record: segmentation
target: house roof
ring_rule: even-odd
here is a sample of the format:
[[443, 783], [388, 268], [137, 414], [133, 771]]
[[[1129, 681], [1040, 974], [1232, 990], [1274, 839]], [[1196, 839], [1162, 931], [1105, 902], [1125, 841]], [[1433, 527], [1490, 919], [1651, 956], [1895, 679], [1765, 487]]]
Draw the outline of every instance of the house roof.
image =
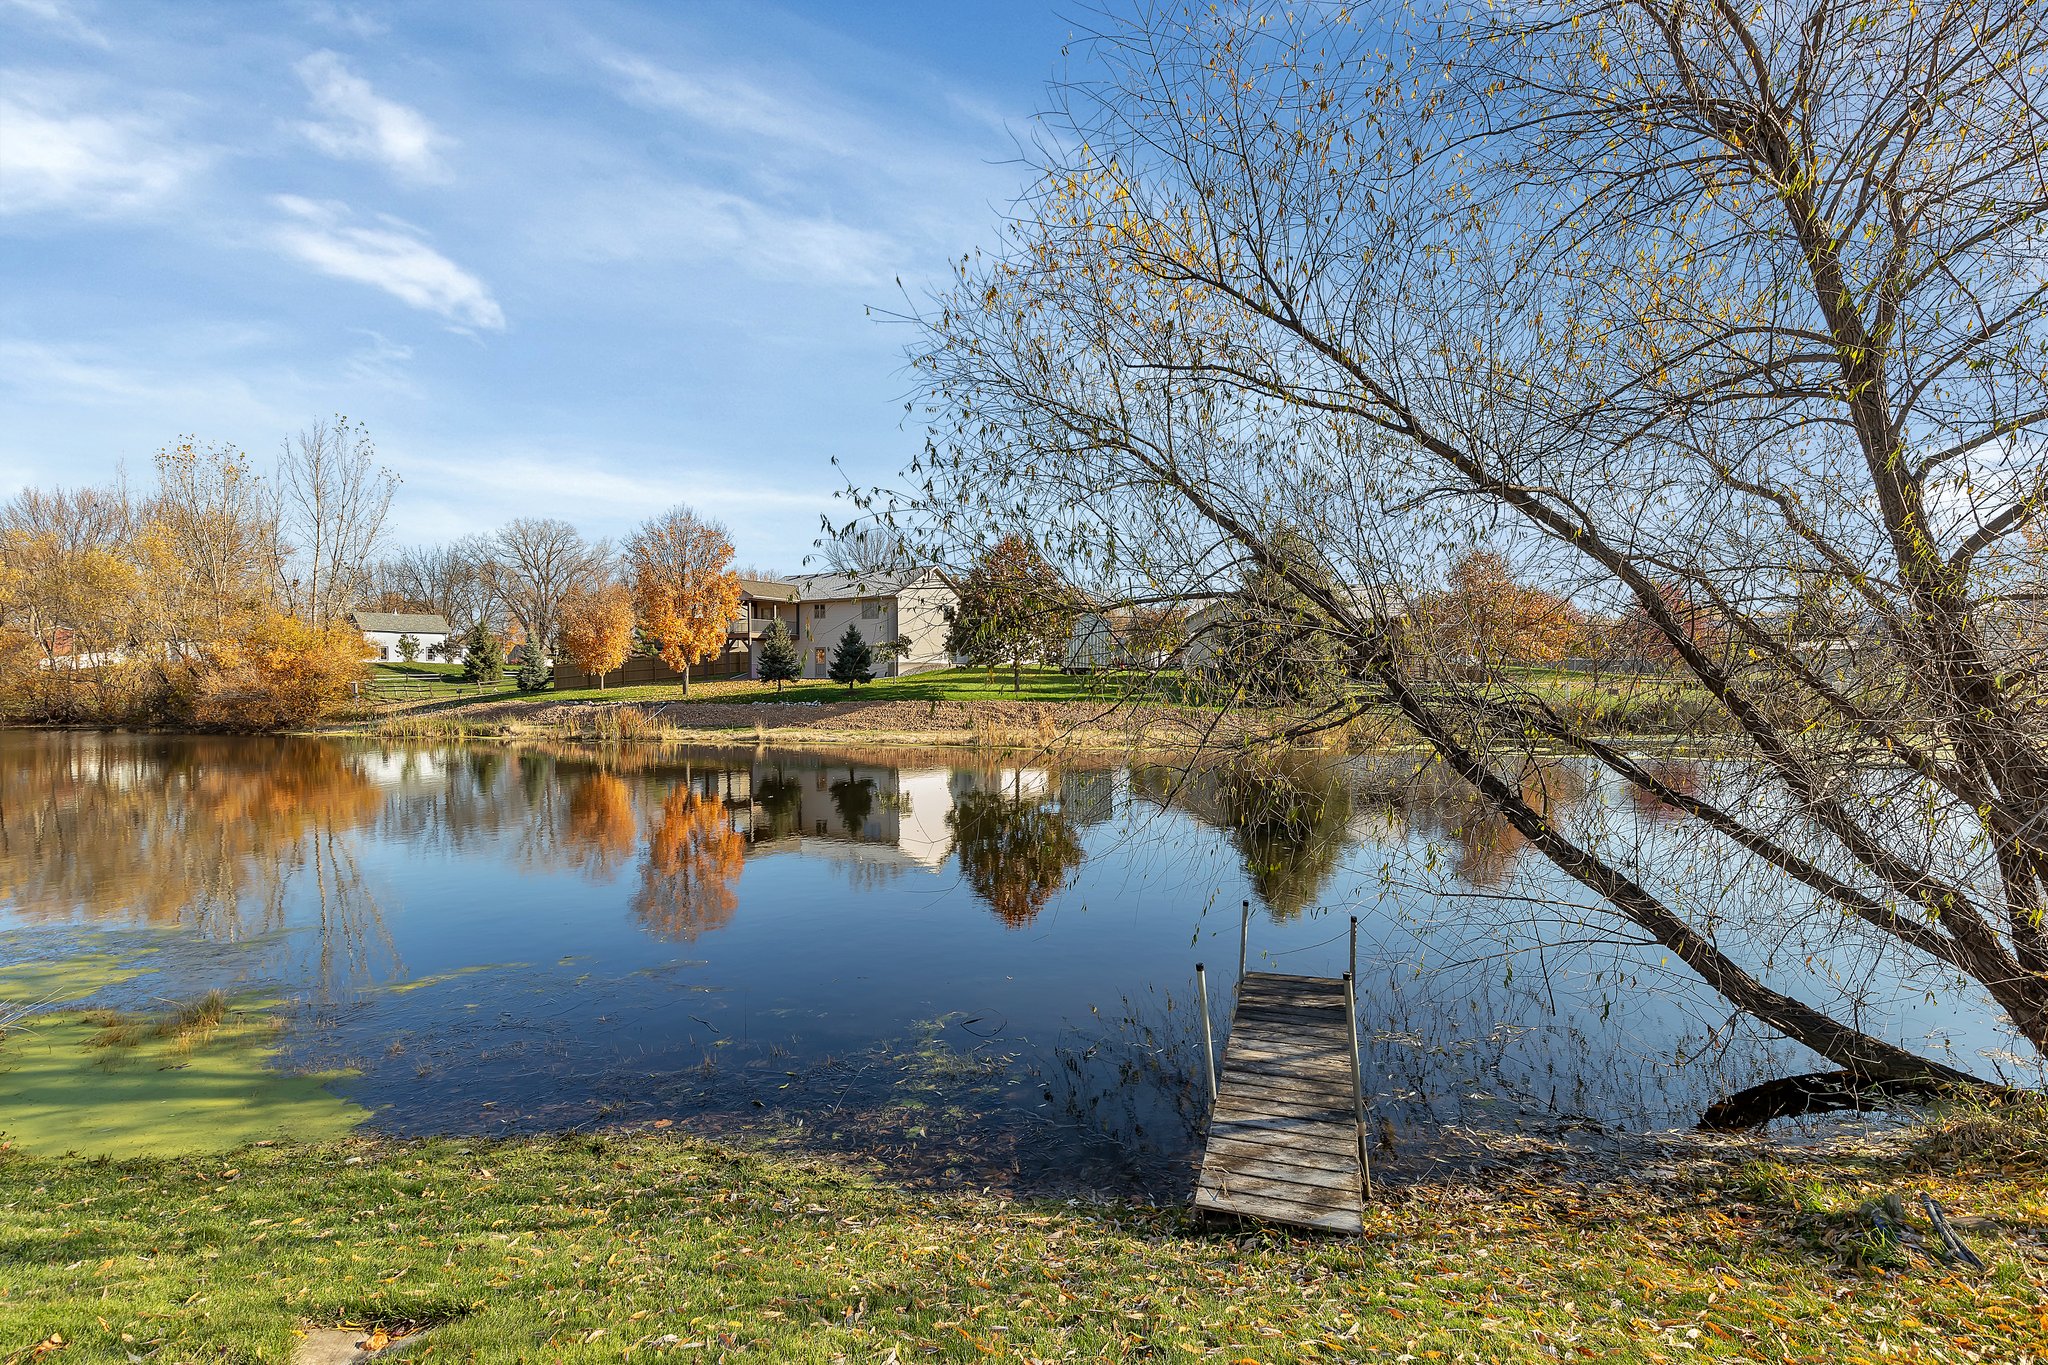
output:
[[436, 613], [408, 613], [354, 612], [350, 618], [360, 631], [371, 632], [422, 635], [427, 634], [448, 635], [450, 628], [444, 616]]
[[927, 580], [938, 581], [934, 569], [920, 568], [903, 571], [861, 575], [819, 574], [793, 577], [790, 581], [803, 601], [835, 600], [892, 596], [908, 588], [924, 585]]
[[790, 602], [798, 600], [799, 590], [795, 583], [783, 580], [754, 578], [742, 576], [737, 579], [742, 595], [753, 599]]

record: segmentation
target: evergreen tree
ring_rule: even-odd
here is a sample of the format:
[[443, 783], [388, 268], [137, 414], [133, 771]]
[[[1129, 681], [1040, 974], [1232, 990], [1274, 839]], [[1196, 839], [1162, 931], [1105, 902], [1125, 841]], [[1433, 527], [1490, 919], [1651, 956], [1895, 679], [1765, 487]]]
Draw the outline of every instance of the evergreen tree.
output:
[[[1246, 701], [1263, 705], [1326, 703], [1342, 695], [1346, 680], [1343, 642], [1330, 631], [1328, 618], [1272, 564], [1260, 563], [1250, 568], [1221, 631], [1221, 666], [1224, 677], [1235, 683]], [[1331, 583], [1307, 539], [1295, 531], [1283, 531], [1274, 536], [1273, 547], [1327, 588]]]
[[502, 646], [482, 622], [478, 622], [471, 628], [464, 642], [463, 676], [466, 681], [477, 684], [498, 679], [502, 674], [505, 662]]
[[778, 619], [772, 622], [761, 639], [758, 669], [760, 681], [775, 682], [778, 694], [786, 681], [799, 680], [802, 674], [801, 658], [783, 622]]
[[829, 675], [832, 680], [849, 686], [850, 690], [859, 684], [871, 681], [875, 673], [875, 663], [872, 649], [861, 634], [857, 626], [850, 624], [836, 647], [830, 663]]
[[537, 652], [528, 650], [515, 676], [516, 687], [522, 692], [534, 692], [545, 689], [552, 679], [552, 672], [549, 666], [540, 659]]
[[397, 650], [401, 659], [407, 663], [411, 663], [417, 660], [421, 651], [420, 641], [413, 634], [402, 634], [397, 643]]

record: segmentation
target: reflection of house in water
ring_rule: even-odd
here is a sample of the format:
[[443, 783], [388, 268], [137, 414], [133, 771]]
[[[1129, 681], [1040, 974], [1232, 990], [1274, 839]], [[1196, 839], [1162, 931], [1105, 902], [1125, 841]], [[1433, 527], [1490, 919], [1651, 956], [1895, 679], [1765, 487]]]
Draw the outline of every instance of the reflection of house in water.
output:
[[788, 851], [846, 861], [874, 871], [941, 870], [956, 851], [956, 814], [963, 801], [980, 796], [1011, 804], [1056, 803], [1077, 828], [1106, 821], [1113, 812], [1113, 776], [1109, 773], [1063, 773], [1041, 768], [899, 768], [861, 763], [817, 765], [769, 761], [704, 775], [703, 792], [724, 802], [732, 828], [747, 841], [749, 857]]

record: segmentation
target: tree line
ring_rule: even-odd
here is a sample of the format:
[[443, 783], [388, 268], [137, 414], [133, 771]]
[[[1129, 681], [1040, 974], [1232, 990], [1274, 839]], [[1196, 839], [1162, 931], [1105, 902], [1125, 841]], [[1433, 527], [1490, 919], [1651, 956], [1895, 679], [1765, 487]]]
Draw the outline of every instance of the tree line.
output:
[[155, 489], [141, 496], [120, 481], [95, 487], [23, 490], [0, 508], [0, 706], [9, 718], [64, 722], [173, 723], [225, 728], [266, 728], [308, 723], [343, 707], [362, 665], [363, 639], [345, 620], [363, 590], [370, 556], [379, 541], [398, 478], [377, 463], [374, 445], [361, 424], [340, 417], [314, 423], [286, 442], [266, 471], [235, 447], [182, 439], [154, 455]]

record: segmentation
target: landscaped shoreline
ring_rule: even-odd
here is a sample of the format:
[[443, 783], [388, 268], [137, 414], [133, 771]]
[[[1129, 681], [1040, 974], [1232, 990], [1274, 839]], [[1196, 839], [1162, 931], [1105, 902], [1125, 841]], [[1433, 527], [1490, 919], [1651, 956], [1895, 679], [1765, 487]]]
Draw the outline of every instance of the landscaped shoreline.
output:
[[[1363, 1237], [1343, 1240], [1195, 1218], [1181, 1209], [908, 1192], [824, 1161], [750, 1153], [651, 1130], [508, 1140], [353, 1138], [174, 1159], [112, 1162], [0, 1152], [0, 1359], [285, 1360], [301, 1327], [435, 1328], [434, 1355], [474, 1361], [723, 1358], [747, 1353], [792, 1360], [1151, 1358], [1668, 1361], [1686, 1356], [1793, 1360], [2024, 1360], [2048, 1352], [2042, 1110], [2031, 1106], [2004, 1118], [1967, 1114], [1907, 1135], [1806, 1148], [1683, 1138], [1599, 1157], [1534, 1146], [1483, 1171], [1395, 1191], [1368, 1207]], [[1947, 1265], [1919, 1209], [1922, 1190], [1939, 1200], [1987, 1270]], [[1908, 1210], [1898, 1238], [1870, 1210], [1890, 1193]]]
[[[463, 693], [456, 689], [331, 728], [329, 732], [427, 739], [653, 740], [713, 747], [950, 747], [1138, 753], [1265, 747], [1280, 742], [1325, 749], [1392, 750], [1421, 747], [1419, 738], [1391, 711], [1372, 711], [1346, 724], [1291, 740], [1281, 738], [1301, 717], [1283, 710], [1241, 707], [1164, 694], [1165, 679], [1066, 674], [1050, 669], [1025, 670], [1014, 683], [1009, 673], [957, 669], [881, 680], [854, 690], [828, 683], [804, 682], [780, 690], [743, 679], [605, 690]], [[1591, 698], [1612, 708], [1614, 723], [1601, 731], [1609, 740], [1662, 746], [1692, 731], [1661, 723], [1681, 688], [1639, 694], [1589, 680], [1544, 678], [1553, 696]]]

